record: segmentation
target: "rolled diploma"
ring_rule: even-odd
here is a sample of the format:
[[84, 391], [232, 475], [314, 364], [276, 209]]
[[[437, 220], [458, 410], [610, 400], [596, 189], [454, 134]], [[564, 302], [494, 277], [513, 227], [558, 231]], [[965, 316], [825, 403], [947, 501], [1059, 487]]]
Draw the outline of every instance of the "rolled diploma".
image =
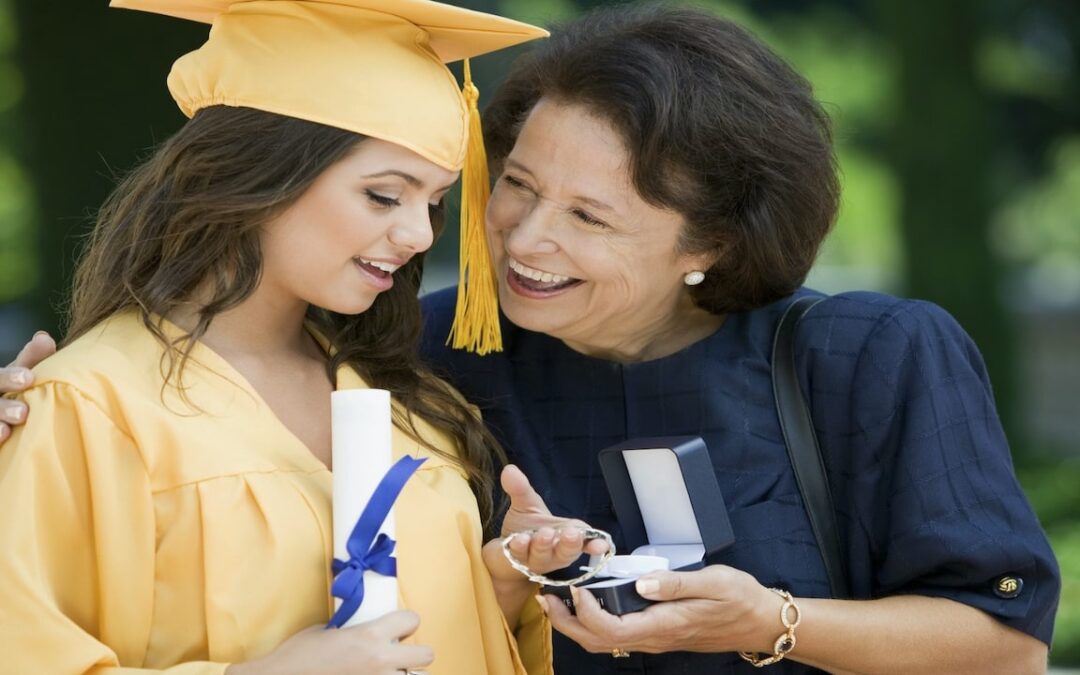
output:
[[[346, 542], [375, 489], [392, 465], [391, 409], [389, 391], [376, 389], [356, 389], [332, 392], [333, 537], [335, 558], [349, 560]], [[364, 597], [359, 608], [343, 627], [375, 619], [397, 609], [397, 579], [369, 571], [364, 571]], [[392, 509], [379, 531], [394, 538], [394, 519]], [[335, 598], [335, 611], [342, 601]]]

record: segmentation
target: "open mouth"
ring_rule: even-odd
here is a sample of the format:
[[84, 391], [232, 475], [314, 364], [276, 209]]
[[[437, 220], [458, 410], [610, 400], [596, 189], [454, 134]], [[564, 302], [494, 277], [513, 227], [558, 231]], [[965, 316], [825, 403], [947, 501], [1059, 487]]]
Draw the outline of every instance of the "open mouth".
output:
[[382, 290], [392, 287], [393, 283], [392, 274], [401, 266], [395, 264], [379, 261], [370, 260], [358, 256], [353, 258], [354, 264], [364, 273], [368, 276], [375, 286]]
[[401, 266], [393, 264], [379, 261], [374, 261], [355, 256], [353, 259], [359, 266], [375, 276], [379, 278], [384, 278], [388, 277], [396, 271]]
[[541, 295], [552, 294], [582, 284], [582, 280], [529, 267], [512, 258], [508, 258], [508, 281], [515, 290], [524, 291], [531, 295]]

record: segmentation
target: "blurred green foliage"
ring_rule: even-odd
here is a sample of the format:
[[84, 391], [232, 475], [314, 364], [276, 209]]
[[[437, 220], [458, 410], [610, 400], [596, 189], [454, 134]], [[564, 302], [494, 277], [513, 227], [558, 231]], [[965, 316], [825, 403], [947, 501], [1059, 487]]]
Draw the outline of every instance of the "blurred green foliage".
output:
[[11, 59], [16, 40], [16, 31], [8, 0], [0, 0], [0, 304], [26, 295], [36, 287], [39, 281], [40, 264], [32, 232], [34, 202], [31, 183], [22, 166], [11, 153], [5, 141], [14, 133], [16, 122], [13, 111], [23, 94], [22, 76]]
[[1062, 572], [1062, 591], [1051, 654], [1051, 663], [1060, 666], [1080, 667], [1080, 521], [1077, 517], [1080, 511], [1080, 456], [1063, 460], [1061, 452], [1029, 455], [1026, 463], [1018, 467], [1017, 474], [1050, 539]]

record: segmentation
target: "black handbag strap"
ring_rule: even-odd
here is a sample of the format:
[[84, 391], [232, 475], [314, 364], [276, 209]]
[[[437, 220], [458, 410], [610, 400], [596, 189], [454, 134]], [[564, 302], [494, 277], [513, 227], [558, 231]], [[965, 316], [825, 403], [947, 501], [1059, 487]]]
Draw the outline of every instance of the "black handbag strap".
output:
[[830, 489], [811, 415], [801, 390], [795, 366], [795, 336], [799, 321], [810, 309], [824, 298], [816, 296], [803, 296], [791, 303], [785, 311], [776, 328], [772, 353], [772, 382], [779, 420], [794, 473], [828, 577], [833, 598], [850, 598], [844, 567], [837, 522]]

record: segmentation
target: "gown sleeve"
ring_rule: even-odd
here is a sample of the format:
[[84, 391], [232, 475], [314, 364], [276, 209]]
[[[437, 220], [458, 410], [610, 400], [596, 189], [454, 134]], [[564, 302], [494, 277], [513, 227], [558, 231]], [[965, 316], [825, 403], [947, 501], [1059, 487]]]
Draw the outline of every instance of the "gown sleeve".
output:
[[71, 386], [56, 382], [37, 385], [22, 396], [33, 411], [27, 423], [17, 429], [0, 456], [0, 598], [0, 652], [10, 673], [87, 673], [115, 675], [156, 672], [184, 675], [222, 675], [229, 664], [187, 663], [160, 672], [125, 666], [144, 663], [153, 609], [155, 537], [155, 523], [150, 484], [142, 456], [130, 437], [93, 401]]
[[874, 595], [915, 594], [947, 598], [981, 609], [1008, 625], [1049, 643], [1060, 589], [1060, 574], [1048, 541], [1014, 474], [1008, 444], [997, 414], [983, 359], [969, 337], [949, 314], [929, 302], [905, 301], [878, 321], [858, 357], [851, 389], [854, 430], [861, 438], [852, 451], [863, 456], [851, 462], [856, 481], [868, 487], [870, 508], [860, 509], [863, 529], [870, 531], [874, 553]]
[[552, 645], [551, 626], [546, 615], [541, 610], [539, 604], [533, 601], [529, 601], [522, 610], [517, 627], [513, 635], [518, 646], [519, 654], [524, 669], [530, 675], [550, 675], [552, 671], [553, 649]]

